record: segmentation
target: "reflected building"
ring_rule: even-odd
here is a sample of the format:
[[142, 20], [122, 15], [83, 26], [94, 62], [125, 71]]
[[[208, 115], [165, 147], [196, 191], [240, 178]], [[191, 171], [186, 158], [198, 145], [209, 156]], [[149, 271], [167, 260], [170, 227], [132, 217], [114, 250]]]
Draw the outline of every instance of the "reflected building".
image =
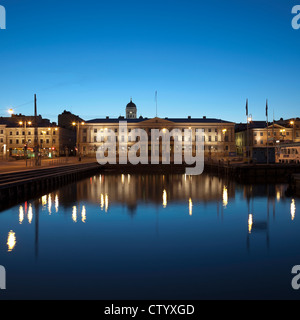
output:
[[107, 211], [108, 204], [120, 204], [128, 207], [132, 212], [136, 208], [139, 202], [146, 204], [152, 204], [165, 207], [173, 203], [183, 202], [188, 204], [192, 213], [192, 204], [197, 202], [200, 203], [210, 203], [223, 202], [225, 207], [235, 196], [235, 183], [231, 181], [225, 184], [224, 179], [207, 175], [193, 176], [187, 176], [183, 174], [165, 175], [128, 175], [120, 174], [118, 175], [105, 175], [95, 176], [91, 179], [82, 181], [77, 184], [77, 199], [81, 201], [86, 201], [100, 205], [101, 209]]

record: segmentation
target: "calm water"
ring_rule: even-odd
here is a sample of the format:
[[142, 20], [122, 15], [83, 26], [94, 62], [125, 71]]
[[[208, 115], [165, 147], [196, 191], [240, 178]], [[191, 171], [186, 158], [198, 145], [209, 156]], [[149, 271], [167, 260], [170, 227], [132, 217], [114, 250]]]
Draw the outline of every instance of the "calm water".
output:
[[216, 177], [204, 175], [193, 177], [182, 175], [149, 176], [135, 175], [97, 175], [38, 198], [18, 205], [0, 213], [0, 264], [6, 268], [7, 290], [0, 290], [0, 299], [246, 299], [300, 298], [300, 291], [293, 290], [291, 286], [292, 275], [291, 270], [294, 265], [300, 264], [300, 219], [297, 211], [300, 206], [299, 199], [285, 197], [285, 185], [242, 185]]

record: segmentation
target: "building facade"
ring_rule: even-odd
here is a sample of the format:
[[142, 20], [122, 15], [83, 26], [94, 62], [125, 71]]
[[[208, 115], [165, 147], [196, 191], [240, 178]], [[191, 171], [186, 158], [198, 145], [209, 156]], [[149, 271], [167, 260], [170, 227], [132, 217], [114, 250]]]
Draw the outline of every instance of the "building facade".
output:
[[[205, 117], [201, 118], [193, 118], [189, 117], [185, 118], [152, 118], [150, 119], [141, 117], [137, 118], [128, 118], [120, 117], [116, 119], [111, 119], [107, 117], [104, 119], [95, 119], [86, 122], [80, 126], [78, 146], [80, 154], [89, 157], [95, 157], [98, 148], [103, 148], [104, 143], [107, 142], [106, 132], [113, 132], [116, 137], [116, 150], [117, 156], [121, 142], [126, 144], [129, 150], [138, 140], [132, 140], [131, 133], [134, 129], [142, 129], [146, 132], [148, 139], [148, 155], [151, 155], [151, 143], [152, 139], [151, 134], [152, 129], [159, 129], [162, 137], [167, 131], [170, 132], [174, 129], [179, 129], [182, 134], [182, 138], [179, 137], [179, 141], [182, 141], [182, 147], [184, 152], [184, 139], [189, 139], [193, 144], [193, 154], [195, 154], [196, 130], [201, 130], [204, 135], [204, 153], [206, 158], [215, 158], [228, 157], [234, 155], [236, 151], [235, 142], [234, 123], [218, 119], [209, 119]], [[175, 141], [171, 136], [170, 147], [170, 155], [174, 154]], [[163, 150], [164, 146], [160, 145], [154, 152], [161, 156], [165, 150]], [[126, 129], [120, 127], [120, 123], [126, 123]], [[129, 110], [126, 106], [126, 113]]]
[[35, 117], [20, 115], [12, 115], [12, 117], [0, 119], [0, 155], [1, 159], [17, 158], [24, 158], [26, 153], [28, 157], [33, 157], [35, 153], [35, 145], [37, 143], [42, 156], [51, 158], [64, 155], [75, 154], [76, 137], [74, 129], [72, 130], [58, 127], [55, 123], [52, 123], [48, 120], [41, 117], [42, 116], [37, 117], [37, 129], [35, 123]]
[[296, 142], [287, 144], [283, 145], [280, 145], [277, 149], [276, 158], [276, 162], [283, 164], [300, 164], [300, 142]]
[[[280, 145], [293, 142], [293, 127], [280, 125], [276, 123], [268, 124], [264, 121], [254, 121], [248, 124], [237, 124], [235, 127], [235, 136], [237, 152], [237, 155], [245, 158], [249, 158], [255, 161], [257, 160], [253, 150], [255, 150], [257, 156], [259, 153], [260, 163], [261, 161], [261, 152], [259, 152], [259, 148], [262, 148], [267, 151], [267, 147], [272, 148], [278, 148]], [[264, 158], [267, 159], [267, 156]]]

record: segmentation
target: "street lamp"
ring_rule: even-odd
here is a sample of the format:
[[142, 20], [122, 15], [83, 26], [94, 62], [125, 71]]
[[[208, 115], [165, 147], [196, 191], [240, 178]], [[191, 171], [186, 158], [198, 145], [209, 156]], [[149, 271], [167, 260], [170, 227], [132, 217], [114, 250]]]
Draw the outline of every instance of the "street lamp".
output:
[[222, 131], [222, 132], [224, 136], [223, 140], [224, 144], [223, 149], [224, 147], [224, 158], [225, 156], [225, 144], [226, 140], [225, 142], [226, 139], [225, 139], [227, 131], [227, 130], [225, 127]]
[[80, 143], [79, 135], [80, 131], [80, 125], [85, 125], [85, 122], [81, 122], [81, 124], [79, 121], [75, 122], [75, 120], [72, 124], [74, 127], [77, 126], [76, 142], [76, 146], [78, 154], [79, 161], [81, 161], [80, 150], [79, 151], [80, 145], [79, 145]]
[[285, 129], [281, 129], [280, 132], [283, 138], [283, 142], [284, 141], [285, 133], [286, 130]]
[[14, 112], [13, 109], [9, 109], [8, 112], [11, 116]]
[[289, 124], [293, 126], [292, 139], [294, 142], [294, 126], [295, 128], [294, 124], [295, 126], [295, 121], [291, 120], [290, 122], [291, 123]]
[[32, 125], [32, 122], [30, 121], [21, 121], [20, 120], [19, 125], [24, 127], [25, 131], [24, 129], [24, 154], [26, 165], [27, 168], [27, 159], [28, 153], [27, 155], [28, 141], [27, 143], [26, 133], [27, 125]]

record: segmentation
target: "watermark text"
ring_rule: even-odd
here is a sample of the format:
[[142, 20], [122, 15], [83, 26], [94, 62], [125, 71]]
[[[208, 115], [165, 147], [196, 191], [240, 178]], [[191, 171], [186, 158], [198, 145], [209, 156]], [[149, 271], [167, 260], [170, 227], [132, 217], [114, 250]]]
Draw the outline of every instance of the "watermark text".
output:
[[0, 29], [6, 29], [6, 11], [4, 6], [0, 5]]

